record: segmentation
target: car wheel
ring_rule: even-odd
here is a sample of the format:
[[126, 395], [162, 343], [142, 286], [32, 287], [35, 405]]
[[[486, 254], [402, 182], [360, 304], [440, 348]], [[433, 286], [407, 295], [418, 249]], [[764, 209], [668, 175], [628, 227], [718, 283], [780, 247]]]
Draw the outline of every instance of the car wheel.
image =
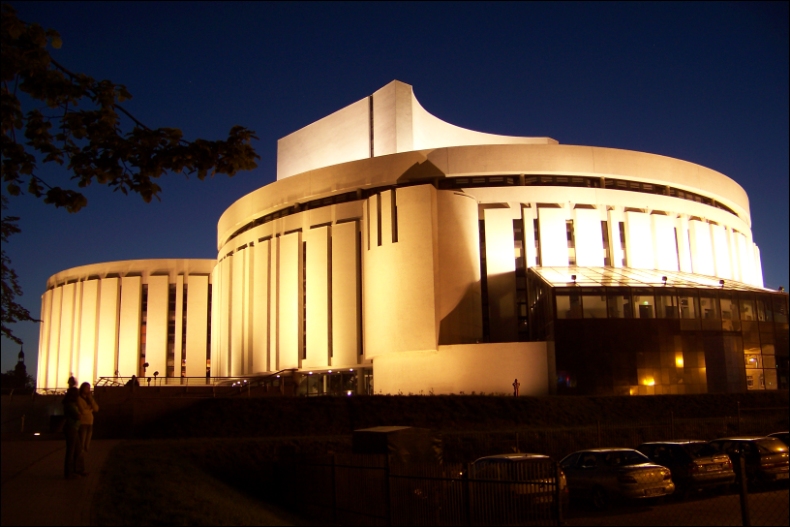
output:
[[592, 491], [592, 503], [594, 507], [599, 510], [603, 510], [607, 508], [609, 504], [608, 496], [605, 490], [601, 487], [595, 487]]

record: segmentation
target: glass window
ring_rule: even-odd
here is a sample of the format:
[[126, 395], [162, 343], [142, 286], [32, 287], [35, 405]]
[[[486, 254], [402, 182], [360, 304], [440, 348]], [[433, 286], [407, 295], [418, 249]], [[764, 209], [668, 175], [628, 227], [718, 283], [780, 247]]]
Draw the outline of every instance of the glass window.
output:
[[761, 354], [757, 353], [756, 354], [752, 353], [744, 353], [745, 365], [746, 368], [762, 368], [763, 366], [762, 358]]
[[746, 382], [748, 390], [761, 390], [765, 389], [765, 380], [764, 375], [762, 369], [752, 369], [746, 368]]
[[731, 295], [725, 293], [720, 297], [721, 313], [722, 319], [731, 320], [740, 320], [738, 305], [738, 303], [733, 299]]
[[718, 298], [708, 293], [700, 293], [700, 311], [702, 319], [720, 319], [719, 306]]
[[633, 318], [633, 315], [630, 294], [623, 292], [618, 293], [616, 292], [609, 292], [607, 296], [608, 310], [609, 318]]
[[558, 293], [555, 296], [556, 301], [557, 317], [559, 319], [575, 319], [582, 318], [581, 297], [579, 293], [564, 294]]
[[680, 310], [680, 317], [684, 319], [691, 319], [698, 318], [699, 306], [697, 297], [694, 291], [684, 290], [678, 290], [678, 302]]
[[761, 330], [760, 334], [761, 350], [763, 355], [775, 355], [775, 340], [773, 332], [762, 332]]
[[732, 294], [723, 292], [720, 297], [720, 305], [722, 321], [722, 329], [725, 331], [738, 331], [741, 329], [738, 305], [737, 301]]
[[607, 303], [606, 296], [603, 289], [598, 290], [583, 290], [583, 310], [584, 318], [607, 318]]
[[765, 369], [763, 372], [764, 376], [765, 388], [768, 390], [774, 390], [778, 389], [777, 378], [777, 374], [776, 370]]
[[634, 289], [633, 294], [634, 304], [636, 308], [635, 311], [636, 318], [655, 318], [655, 300], [651, 290]]
[[773, 300], [774, 312], [774, 321], [778, 323], [788, 324], [788, 319], [787, 298], [783, 297], [776, 296]]
[[773, 314], [772, 303], [771, 299], [762, 296], [757, 298], [757, 319], [762, 322], [773, 322]]
[[751, 320], [757, 320], [755, 307], [753, 298], [749, 295], [742, 295], [740, 298], [740, 305], [741, 319], [746, 321]]
[[661, 289], [656, 295], [657, 314], [658, 318], [674, 319], [679, 318], [679, 308], [678, 299], [673, 290], [667, 290]]

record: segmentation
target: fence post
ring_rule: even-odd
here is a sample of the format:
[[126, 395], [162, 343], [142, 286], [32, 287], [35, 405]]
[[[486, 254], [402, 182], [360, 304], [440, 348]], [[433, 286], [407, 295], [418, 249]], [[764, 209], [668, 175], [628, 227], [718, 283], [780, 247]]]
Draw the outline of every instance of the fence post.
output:
[[555, 488], [556, 490], [555, 495], [556, 511], [557, 525], [565, 525], [563, 514], [562, 497], [562, 490], [560, 485], [561, 481], [561, 476], [562, 472], [559, 463], [555, 463]]
[[332, 503], [333, 519], [335, 524], [337, 524], [337, 492], [336, 469], [336, 454], [332, 454], [332, 465], [331, 469], [332, 489]]
[[386, 525], [392, 525], [391, 511], [391, 507], [390, 476], [390, 454], [386, 455], [385, 474], [385, 503]]
[[673, 439], [677, 436], [675, 436], [674, 415], [674, 411], [670, 409], [670, 425], [671, 439]]
[[463, 470], [462, 475], [463, 491], [462, 495], [466, 525], [472, 525], [471, 504], [471, 500], [469, 476], [470, 464], [464, 462], [462, 470]]
[[601, 423], [599, 419], [597, 422], [597, 445], [599, 448], [602, 446], [601, 427]]
[[24, 433], [25, 423], [25, 415], [24, 413], [21, 417], [21, 433]]
[[747, 526], [751, 526], [748, 502], [747, 477], [745, 459], [742, 453], [739, 453], [738, 457], [738, 461], [740, 468], [740, 473], [739, 477], [740, 481], [739, 489], [742, 521], [742, 525]]
[[740, 401], [736, 401], [737, 407], [737, 426], [738, 434], [741, 434], [741, 416]]

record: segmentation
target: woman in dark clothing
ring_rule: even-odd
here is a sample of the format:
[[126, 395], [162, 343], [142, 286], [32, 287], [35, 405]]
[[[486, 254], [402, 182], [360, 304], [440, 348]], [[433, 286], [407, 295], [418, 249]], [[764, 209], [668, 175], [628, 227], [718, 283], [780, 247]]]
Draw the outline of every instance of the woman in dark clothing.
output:
[[67, 480], [76, 478], [78, 474], [84, 474], [83, 457], [83, 450], [79, 433], [80, 425], [80, 412], [78, 404], [79, 392], [76, 387], [69, 387], [63, 400], [64, 415], [65, 419], [64, 426], [64, 432], [66, 440], [66, 449], [64, 469], [64, 474]]

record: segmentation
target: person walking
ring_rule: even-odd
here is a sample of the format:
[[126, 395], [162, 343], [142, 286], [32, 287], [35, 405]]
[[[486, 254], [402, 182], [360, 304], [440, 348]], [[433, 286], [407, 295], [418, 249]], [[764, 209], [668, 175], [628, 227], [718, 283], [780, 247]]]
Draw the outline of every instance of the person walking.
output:
[[66, 479], [76, 479], [78, 474], [84, 473], [83, 454], [82, 446], [79, 431], [81, 423], [79, 405], [79, 390], [75, 387], [70, 387], [67, 391], [63, 401], [64, 416], [65, 420], [63, 429], [66, 441], [66, 447], [64, 469], [64, 475]]
[[[91, 390], [91, 386], [89, 382], [84, 382], [80, 385], [78, 403], [80, 411], [80, 425], [79, 432], [83, 454], [83, 465], [87, 465], [87, 456], [92, 438], [94, 419], [94, 412], [99, 411], [99, 406], [95, 401]], [[83, 471], [83, 475], [87, 475], [87, 472]]]

